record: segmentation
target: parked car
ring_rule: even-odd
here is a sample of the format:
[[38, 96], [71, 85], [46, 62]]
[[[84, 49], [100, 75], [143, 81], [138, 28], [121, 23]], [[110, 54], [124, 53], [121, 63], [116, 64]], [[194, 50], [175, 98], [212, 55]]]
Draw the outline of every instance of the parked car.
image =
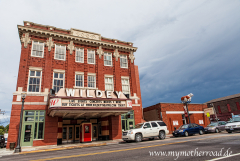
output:
[[4, 145], [6, 148], [8, 137], [8, 133], [5, 133], [4, 135], [5, 141], [5, 145]]
[[218, 122], [214, 122], [206, 126], [208, 127], [204, 128], [205, 129], [205, 133], [213, 132], [217, 133], [225, 130], [225, 125], [228, 123], [224, 121], [220, 121]]
[[178, 136], [184, 136], [188, 137], [187, 136], [199, 133], [201, 136], [204, 132], [204, 127], [194, 123], [190, 124], [186, 124], [181, 126], [176, 130], [172, 132], [173, 136], [177, 137]]
[[235, 131], [240, 131], [240, 117], [235, 117], [231, 119], [230, 122], [225, 125], [225, 129], [228, 133], [237, 132]]
[[4, 148], [5, 140], [4, 136], [2, 135], [0, 135], [0, 147], [3, 148]]
[[169, 132], [166, 125], [163, 121], [148, 121], [150, 122], [141, 123], [136, 125], [134, 129], [128, 130], [127, 131], [123, 131], [122, 135], [122, 139], [127, 142], [134, 140], [137, 142], [141, 142], [143, 138], [149, 138], [149, 140], [153, 140], [155, 137], [159, 137], [159, 139], [163, 140]]

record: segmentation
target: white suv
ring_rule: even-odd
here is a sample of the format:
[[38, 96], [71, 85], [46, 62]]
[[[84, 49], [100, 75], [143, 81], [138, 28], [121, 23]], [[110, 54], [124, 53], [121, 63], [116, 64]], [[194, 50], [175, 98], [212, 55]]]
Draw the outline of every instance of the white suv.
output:
[[159, 139], [163, 140], [168, 133], [169, 135], [169, 132], [166, 125], [163, 121], [148, 121], [150, 122], [141, 123], [136, 125], [134, 129], [129, 130], [125, 131], [123, 131], [122, 135], [122, 139], [127, 142], [134, 140], [137, 142], [141, 142], [143, 138], [149, 138], [149, 140], [153, 140], [155, 136], [156, 137], [159, 137]]

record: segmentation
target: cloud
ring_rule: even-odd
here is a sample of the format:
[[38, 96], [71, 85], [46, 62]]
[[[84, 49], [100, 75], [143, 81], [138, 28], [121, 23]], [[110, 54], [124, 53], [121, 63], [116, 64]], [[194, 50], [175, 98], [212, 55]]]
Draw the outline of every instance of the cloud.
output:
[[0, 80], [0, 100], [3, 104], [0, 108], [10, 111], [12, 98], [12, 94], [16, 89], [17, 78], [21, 49], [17, 28], [17, 24], [22, 25], [24, 20], [30, 21], [41, 24], [54, 26], [65, 29], [75, 28], [100, 33], [103, 37], [114, 38], [121, 40], [133, 42], [138, 49], [135, 55], [135, 64], [139, 66], [141, 88], [143, 104], [144, 107], [161, 102], [180, 102], [181, 96], [191, 93], [195, 94], [191, 102], [200, 103], [206, 102], [212, 99], [232, 94], [239, 93], [240, 83], [240, 75], [238, 74], [240, 53], [240, 15], [239, 10], [240, 6], [240, 2], [236, 0], [228, 1], [221, 0], [203, 1], [204, 0], [184, 1], [128, 1], [124, 0], [120, 1], [112, 1], [108, 0], [96, 1], [47, 1], [43, 0], [35, 1], [26, 0], [20, 1], [0, 1], [0, 46], [1, 50], [0, 59], [0, 73], [2, 77]]

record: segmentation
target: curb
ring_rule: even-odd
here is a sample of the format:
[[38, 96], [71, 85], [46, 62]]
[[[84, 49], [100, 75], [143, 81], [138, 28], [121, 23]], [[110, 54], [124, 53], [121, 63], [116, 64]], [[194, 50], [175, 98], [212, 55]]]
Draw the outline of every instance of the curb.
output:
[[21, 154], [27, 154], [32, 153], [43, 152], [52, 151], [63, 150], [67, 149], [82, 148], [91, 147], [104, 146], [108, 144], [106, 143], [102, 143], [100, 144], [93, 144], [87, 145], [73, 146], [60, 148], [46, 149], [39, 150], [29, 151], [18, 153]]

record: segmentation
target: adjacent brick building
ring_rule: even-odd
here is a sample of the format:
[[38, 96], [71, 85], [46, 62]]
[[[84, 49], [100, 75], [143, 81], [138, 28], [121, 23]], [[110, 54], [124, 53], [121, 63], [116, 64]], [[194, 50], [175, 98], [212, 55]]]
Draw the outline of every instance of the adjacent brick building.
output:
[[[214, 107], [215, 110], [218, 118], [219, 119], [222, 121], [228, 121], [231, 117], [232, 119], [232, 114], [235, 115], [239, 115], [240, 113], [240, 93], [238, 94], [236, 94], [228, 96], [215, 99], [211, 100], [207, 102], [206, 103], [208, 107]], [[211, 115], [211, 119], [213, 120], [215, 119], [215, 115]]]
[[[174, 127], [178, 128], [182, 125], [188, 123], [188, 118], [185, 117], [184, 110], [184, 104], [178, 103], [158, 103], [158, 104], [144, 108], [143, 111], [144, 120], [148, 121], [161, 120], [165, 122], [170, 132], [174, 131]], [[190, 119], [191, 123], [195, 123], [200, 125], [202, 126], [206, 126], [210, 123], [209, 118], [205, 117], [203, 109], [208, 107], [207, 106], [206, 104], [197, 104], [189, 103], [188, 106], [190, 117]]]
[[[66, 30], [50, 26], [37, 24], [25, 21], [23, 26], [18, 25], [18, 30], [21, 43], [21, 53], [18, 76], [16, 91], [13, 95], [12, 107], [7, 148], [11, 142], [17, 142], [20, 118], [20, 113], [22, 104], [21, 93], [25, 90], [26, 96], [24, 105], [23, 120], [21, 138], [21, 146], [53, 145], [63, 141], [68, 142], [79, 141], [80, 126], [82, 122], [87, 122], [92, 124], [92, 140], [109, 139], [120, 139], [122, 131], [122, 123], [125, 123], [124, 128], [130, 128], [130, 124], [136, 124], [142, 122], [142, 107], [138, 68], [134, 63], [135, 58], [133, 54], [137, 49], [132, 43], [103, 37], [99, 34], [91, 32], [75, 29]], [[131, 122], [125, 117], [131, 115]]]

